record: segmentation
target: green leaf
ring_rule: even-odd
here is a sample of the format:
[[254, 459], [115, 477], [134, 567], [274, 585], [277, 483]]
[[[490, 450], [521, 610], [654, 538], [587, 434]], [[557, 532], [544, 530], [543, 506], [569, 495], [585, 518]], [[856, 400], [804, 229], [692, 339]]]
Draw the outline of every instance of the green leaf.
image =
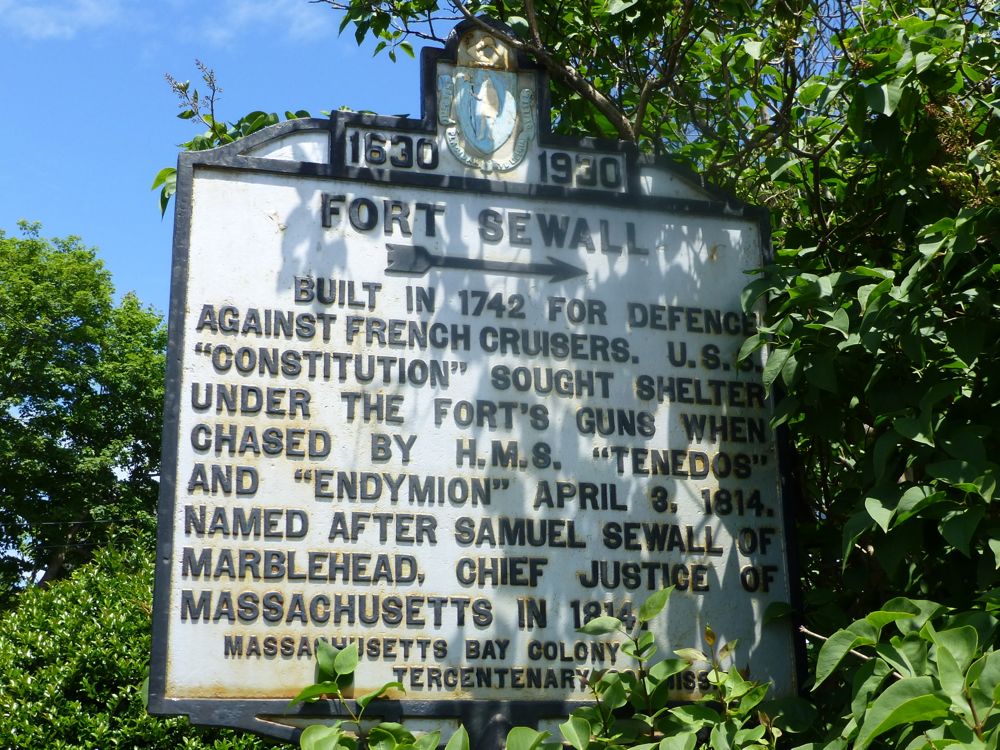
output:
[[647, 630], [642, 632], [636, 640], [628, 640], [623, 643], [621, 647], [623, 653], [636, 659], [641, 660], [649, 660], [659, 650], [655, 644], [655, 636], [653, 632]]
[[719, 649], [718, 656], [719, 662], [729, 658], [730, 656], [735, 650], [739, 642], [739, 639], [733, 639], [728, 641]]
[[898, 444], [898, 437], [895, 432], [888, 431], [879, 436], [875, 443], [873, 453], [873, 466], [876, 481], [880, 481], [884, 476], [890, 465]]
[[589, 635], [605, 635], [620, 630], [622, 626], [621, 621], [617, 618], [605, 615], [596, 618], [587, 623], [582, 627], [576, 630], [577, 632]]
[[577, 750], [586, 750], [590, 742], [591, 732], [591, 726], [585, 719], [575, 716], [570, 716], [568, 720], [560, 725], [560, 730], [564, 738]]
[[763, 40], [747, 40], [742, 43], [742, 48], [753, 60], [760, 60], [763, 46]]
[[403, 684], [397, 681], [392, 681], [384, 684], [375, 690], [356, 698], [356, 701], [363, 711], [368, 706], [371, 701], [379, 697], [389, 690], [394, 689], [405, 692]]
[[974, 679], [974, 684], [986, 698], [992, 701], [995, 700], [995, 696], [1000, 692], [1000, 652], [996, 651], [991, 651], [980, 660], [981, 666], [979, 673]]
[[679, 673], [687, 669], [690, 665], [689, 661], [682, 659], [664, 659], [650, 667], [649, 674], [655, 681], [660, 682], [671, 676]]
[[506, 22], [519, 36], [527, 36], [530, 32], [530, 28], [526, 18], [522, 16], [510, 15], [506, 17]]
[[938, 603], [926, 600], [912, 599], [905, 597], [894, 597], [883, 606], [886, 611], [912, 612], [914, 617], [896, 620], [896, 627], [904, 634], [918, 631], [931, 619], [942, 613], [944, 607]]
[[882, 660], [903, 677], [915, 676], [923, 673], [913, 665], [905, 649], [897, 648], [897, 646], [910, 645], [914, 642], [912, 636], [908, 639], [895, 638], [889, 643], [881, 642], [875, 646], [876, 653]]
[[838, 308], [824, 325], [825, 327], [830, 328], [839, 332], [846, 337], [850, 328], [850, 319], [846, 310], [842, 308]]
[[776, 166], [772, 166], [773, 162], [769, 160], [768, 167], [771, 168], [770, 177], [772, 180], [776, 180], [783, 174], [790, 169], [798, 165], [800, 161], [799, 157], [795, 156], [784, 161], [774, 160], [778, 162]]
[[327, 642], [322, 640], [317, 642], [316, 651], [315, 682], [323, 682], [336, 680], [337, 673], [334, 667], [334, 663], [339, 650]]
[[828, 83], [823, 80], [816, 80], [810, 79], [798, 89], [798, 99], [801, 104], [806, 105], [812, 104], [828, 87]]
[[411, 747], [415, 737], [403, 725], [395, 722], [381, 722], [371, 729], [368, 742], [370, 750], [398, 750], [402, 747]]
[[316, 724], [306, 727], [300, 737], [299, 743], [300, 750], [332, 750], [337, 747], [338, 741], [343, 734], [339, 721], [336, 725], [328, 726]]
[[628, 695], [622, 681], [621, 676], [617, 673], [608, 673], [601, 678], [598, 690], [602, 703], [609, 708], [614, 710], [623, 706], [628, 702]]
[[963, 460], [946, 460], [927, 465], [926, 471], [931, 476], [954, 485], [961, 484], [970, 484], [982, 473], [975, 467]]
[[846, 750], [849, 741], [842, 737], [838, 737], [825, 744], [820, 742], [810, 743], [806, 743], [793, 748], [793, 750]]
[[884, 532], [888, 531], [894, 511], [894, 509], [885, 507], [880, 499], [873, 497], [868, 497], [865, 501], [865, 507], [868, 514]]
[[766, 344], [766, 338], [761, 332], [750, 336], [742, 344], [737, 356], [737, 361], [741, 362], [753, 353]]
[[708, 706], [703, 704], [686, 704], [672, 709], [668, 712], [685, 724], [691, 725], [695, 728], [699, 728], [707, 724], [716, 724], [722, 721], [721, 716], [714, 710]]
[[693, 750], [697, 742], [697, 733], [693, 731], [680, 732], [664, 738], [660, 742], [657, 746], [657, 750]]
[[867, 512], [858, 512], [850, 517], [844, 525], [842, 530], [841, 557], [841, 561], [842, 569], [846, 569], [847, 565], [854, 550], [854, 546], [858, 538], [864, 533], [870, 530], [873, 522]]
[[870, 304], [874, 303], [892, 289], [893, 284], [891, 279], [886, 279], [874, 285], [865, 285], [858, 288], [857, 296], [863, 312], [867, 312]]
[[932, 635], [933, 640], [937, 647], [947, 649], [954, 658], [960, 670], [964, 673], [975, 657], [978, 646], [978, 634], [973, 627], [967, 625], [937, 632]]
[[310, 701], [325, 695], [335, 695], [339, 693], [339, 687], [337, 682], [325, 681], [308, 686], [302, 690], [289, 702], [288, 706], [292, 707], [302, 702]]
[[914, 617], [916, 613], [912, 611], [878, 610], [869, 614], [863, 619], [877, 631], [880, 631], [885, 625]]
[[531, 728], [525, 727], [515, 727], [508, 733], [506, 741], [505, 750], [535, 750], [544, 742], [545, 738], [549, 736], [549, 732], [540, 732]]
[[954, 657], [943, 645], [937, 645], [935, 659], [938, 668], [937, 675], [943, 694], [949, 697], [951, 701], [952, 709], [961, 714], [965, 714], [968, 719], [974, 720], [969, 709], [969, 705], [964, 695], [965, 682], [962, 671]]
[[774, 349], [768, 355], [763, 372], [762, 379], [765, 388], [769, 391], [774, 382], [777, 378], [792, 352], [791, 348]]
[[834, 353], [829, 351], [815, 352], [803, 362], [803, 371], [807, 380], [814, 385], [823, 390], [837, 394], [839, 386], [836, 370]]
[[[636, 642], [639, 650], [644, 654], [650, 654], [657, 650], [655, 645], [655, 634], [651, 631], [643, 631]], [[644, 658], [648, 658], [648, 656], [644, 656]]]
[[606, 12], [610, 15], [616, 15], [621, 13], [636, 4], [639, 0], [609, 0], [606, 6]]
[[441, 732], [439, 731], [432, 731], [422, 736], [413, 743], [414, 750], [435, 750], [439, 747]]
[[704, 662], [708, 662], [708, 657], [700, 650], [693, 648], [684, 648], [675, 650], [675, 654], [689, 663]]
[[466, 729], [460, 725], [457, 730], [453, 733], [445, 747], [445, 750], [470, 750], [469, 737]]
[[750, 313], [753, 309], [756, 302], [763, 296], [775, 288], [775, 280], [766, 275], [756, 279], [746, 286], [741, 292], [741, 306], [744, 312]]
[[928, 416], [921, 414], [920, 416], [902, 417], [898, 417], [894, 420], [893, 425], [894, 429], [902, 436], [923, 444], [930, 446], [934, 446], [933, 434]]
[[172, 167], [168, 167], [159, 171], [154, 179], [151, 189], [161, 188], [160, 197], [160, 202], [161, 216], [165, 215], [170, 199], [176, 191], [176, 169]]
[[920, 52], [915, 56], [914, 63], [915, 70], [918, 74], [923, 72], [934, 62], [937, 57], [936, 54], [928, 52]]
[[875, 113], [890, 116], [895, 112], [905, 89], [903, 82], [899, 79], [894, 79], [884, 84], [873, 84], [866, 87], [865, 94], [869, 108]]
[[941, 718], [947, 715], [950, 702], [937, 691], [933, 679], [927, 676], [907, 678], [890, 684], [875, 700], [867, 712], [854, 747], [858, 750], [864, 750], [875, 738], [896, 726]]
[[987, 460], [985, 447], [988, 430], [980, 425], [957, 426], [953, 425], [939, 437], [939, 443], [951, 457], [977, 465], [986, 464]]
[[838, 630], [824, 643], [817, 658], [816, 675], [813, 690], [817, 689], [833, 672], [842, 660], [851, 650], [863, 645], [875, 645], [874, 630], [867, 634], [857, 629], [857, 622], [851, 628]]
[[638, 616], [639, 622], [648, 622], [658, 615], [666, 605], [674, 587], [670, 586], [654, 593], [645, 600], [640, 607]]
[[737, 750], [734, 747], [734, 733], [735, 726], [730, 722], [713, 725], [709, 735], [709, 747], [713, 750]]
[[848, 734], [856, 733], [858, 726], [862, 720], [870, 702], [875, 694], [881, 687], [891, 672], [889, 665], [880, 659], [874, 659], [861, 663], [852, 676], [850, 682], [850, 723], [847, 729]]
[[944, 492], [933, 492], [929, 486], [919, 485], [906, 489], [896, 506], [895, 525], [901, 524], [908, 519], [918, 514], [926, 508], [947, 497]]
[[172, 167], [167, 167], [160, 170], [155, 177], [151, 186], [151, 190], [156, 188], [166, 183], [168, 179], [173, 178], [175, 179], [176, 173], [176, 169]]
[[[741, 699], [737, 710], [740, 715], [747, 715], [762, 702], [770, 688], [768, 683], [753, 685], [753, 683], [748, 683], [750, 687]], [[740, 677], [734, 666], [730, 671], [738, 677]]]
[[359, 655], [356, 643], [352, 643], [337, 653], [334, 662], [333, 667], [336, 674], [343, 676], [352, 674], [356, 668], [359, 661]]
[[742, 729], [736, 732], [733, 742], [736, 747], [741, 748], [759, 742], [763, 737], [766, 731], [766, 727], [762, 725], [758, 725], [757, 727]]
[[946, 515], [940, 526], [942, 536], [957, 550], [965, 556], [970, 558], [970, 543], [985, 514], [986, 508], [981, 506], [966, 508], [954, 511]]

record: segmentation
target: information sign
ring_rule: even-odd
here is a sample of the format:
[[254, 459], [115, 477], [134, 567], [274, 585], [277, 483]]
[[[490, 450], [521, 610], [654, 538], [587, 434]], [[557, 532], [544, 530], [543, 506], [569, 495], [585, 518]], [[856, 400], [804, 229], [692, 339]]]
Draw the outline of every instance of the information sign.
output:
[[[678, 648], [703, 648], [706, 625], [724, 642], [738, 640], [734, 662], [785, 695], [796, 688], [793, 638], [786, 623], [764, 624], [765, 608], [792, 599], [784, 495], [759, 354], [739, 364], [736, 355], [758, 318], [741, 310], [740, 292], [768, 253], [766, 215], [703, 186], [691, 175], [640, 157], [627, 145], [551, 135], [544, 76], [474, 24], [462, 24], [445, 50], [424, 52], [424, 116], [420, 120], [349, 113], [282, 123], [215, 151], [182, 154], [178, 177], [166, 420], [150, 697], [151, 710], [288, 737], [302, 717], [286, 710], [288, 700], [312, 680], [317, 641], [357, 645], [361, 656], [354, 682], [358, 694], [392, 680], [404, 685], [370, 710], [387, 717], [464, 721], [481, 736], [483, 723], [556, 719], [587, 696], [586, 679], [595, 671], [630, 667], [619, 638], [591, 638], [577, 630], [596, 616], [610, 614], [632, 624], [638, 605], [659, 588], [675, 587], [665, 613], [650, 624], [665, 655]], [[672, 698], [689, 699], [706, 690], [708, 664], [696, 663], [673, 679]]]

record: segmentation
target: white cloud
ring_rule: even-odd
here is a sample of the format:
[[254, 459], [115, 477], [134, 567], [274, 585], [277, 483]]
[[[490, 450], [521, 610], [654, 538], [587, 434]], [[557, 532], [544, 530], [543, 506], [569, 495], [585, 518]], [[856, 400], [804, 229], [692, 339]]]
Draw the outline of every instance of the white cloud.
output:
[[159, 26], [161, 30], [197, 27], [200, 36], [213, 44], [228, 44], [247, 34], [257, 33], [282, 36], [293, 41], [310, 41], [337, 36], [338, 17], [328, 6], [303, 0], [216, 0], [210, 4], [200, 0], [67, 0], [0, 0], [0, 31], [35, 40], [70, 39], [81, 34], [107, 28], [150, 34]]
[[213, 7], [213, 12], [202, 19], [202, 27], [210, 40], [216, 43], [224, 44], [245, 33], [254, 31], [281, 34], [293, 40], [304, 41], [337, 35], [337, 18], [328, 6], [311, 3], [306, 0], [224, 0]]
[[123, 18], [123, 2], [119, 0], [0, 0], [0, 27], [20, 36], [37, 40], [74, 38], [77, 34], [114, 25]]

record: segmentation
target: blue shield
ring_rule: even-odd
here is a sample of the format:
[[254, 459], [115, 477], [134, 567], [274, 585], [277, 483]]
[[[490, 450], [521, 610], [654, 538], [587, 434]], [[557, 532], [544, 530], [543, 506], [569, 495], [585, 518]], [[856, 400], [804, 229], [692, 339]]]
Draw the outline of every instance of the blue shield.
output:
[[467, 143], [485, 157], [490, 156], [509, 140], [514, 131], [517, 118], [517, 106], [514, 92], [517, 81], [515, 74], [502, 71], [474, 68], [463, 68], [455, 77], [455, 103], [458, 127]]

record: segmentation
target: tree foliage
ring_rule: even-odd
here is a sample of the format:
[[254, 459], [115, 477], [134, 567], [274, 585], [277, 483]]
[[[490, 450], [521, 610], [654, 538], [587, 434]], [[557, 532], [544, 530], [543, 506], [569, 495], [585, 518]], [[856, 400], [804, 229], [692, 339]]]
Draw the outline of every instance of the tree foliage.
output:
[[[765, 381], [781, 393], [776, 422], [787, 425], [794, 441], [805, 631], [811, 636], [812, 656], [838, 626], [847, 630], [897, 595], [938, 601], [946, 618], [978, 617], [974, 654], [990, 653], [997, 640], [994, 615], [1000, 558], [1000, 531], [995, 499], [1000, 444], [1000, 364], [998, 227], [1000, 157], [994, 145], [1000, 129], [998, 15], [996, 2], [844, 2], [840, 0], [725, 0], [721, 2], [604, 0], [589, 3], [493, 2], [443, 5], [427, 0], [329, 1], [360, 39], [373, 35], [390, 48], [414, 36], [432, 40], [448, 30], [447, 20], [484, 13], [510, 24], [509, 41], [545, 66], [551, 76], [556, 130], [570, 134], [613, 136], [680, 160], [728, 190], [771, 209], [777, 262], [747, 288], [747, 302], [767, 298], [767, 326], [743, 350], [771, 344]], [[885, 709], [892, 669], [884, 666], [876, 683], [872, 663], [847, 654], [814, 698], [826, 707], [815, 735], [834, 743], [983, 744], [984, 727], [951, 735], [939, 726], [963, 719], [978, 680], [967, 659], [957, 677], [928, 625], [879, 648], [883, 663], [891, 665], [890, 646], [916, 657], [930, 648], [935, 656], [912, 665], [906, 676], [927, 681], [928, 695], [948, 695], [935, 731], [914, 734], [905, 722], [873, 726], [865, 716]]]
[[[209, 149], [230, 143], [280, 121], [277, 113], [254, 111], [231, 123], [216, 117], [216, 104], [222, 90], [217, 81], [214, 71], [201, 61], [196, 59], [195, 64], [200, 73], [205, 88], [201, 90], [191, 87], [190, 81], [179, 81], [169, 73], [164, 76], [171, 89], [178, 98], [181, 111], [176, 116], [180, 119], [193, 121], [206, 127], [206, 131], [179, 145], [184, 151], [196, 151]], [[152, 190], [159, 189], [161, 215], [165, 215], [169, 202], [176, 190], [176, 167], [168, 166], [158, 172], [151, 186]], [[310, 118], [309, 111], [301, 110], [295, 112], [285, 111], [285, 119]]]
[[0, 597], [7, 596], [28, 580], [48, 582], [90, 557], [95, 547], [120, 534], [131, 534], [137, 526], [151, 526], [156, 498], [163, 388], [165, 332], [159, 316], [128, 294], [115, 306], [110, 276], [93, 252], [74, 238], [42, 240], [37, 225], [22, 224], [23, 238], [0, 235]]
[[[666, 608], [673, 586], [654, 592], [623, 620], [610, 615], [598, 616], [576, 631], [583, 637], [615, 636], [625, 657], [614, 670], [593, 670], [585, 683], [593, 703], [576, 708], [558, 728], [563, 740], [551, 738], [553, 732], [520, 726], [510, 729], [504, 741], [505, 750], [588, 750], [628, 748], [635, 750], [693, 750], [700, 738], [708, 737], [714, 750], [772, 750], [781, 736], [798, 731], [811, 710], [805, 702], [794, 698], [765, 702], [769, 686], [746, 679], [732, 662], [736, 641], [721, 643], [709, 626], [703, 631], [710, 655], [693, 648], [677, 649], [674, 657], [660, 658], [660, 647], [646, 624], [660, 616], [670, 616]], [[300, 733], [300, 750], [434, 750], [440, 746], [441, 731], [430, 731], [417, 736], [398, 723], [380, 722], [368, 728], [361, 720], [366, 708], [390, 689], [403, 690], [402, 683], [390, 682], [355, 699], [356, 711], [347, 700], [342, 691], [352, 683], [360, 655], [355, 643], [340, 650], [323, 641], [317, 643], [316, 683], [304, 688], [291, 704], [323, 698], [336, 701], [341, 713], [351, 717], [326, 724], [313, 724]], [[697, 664], [709, 664], [706, 693], [692, 703], [677, 705], [669, 699], [672, 678]], [[444, 750], [471, 750], [470, 736], [461, 724], [448, 740]]]
[[[766, 300], [766, 324], [741, 353], [770, 345], [764, 380], [779, 395], [776, 425], [786, 425], [796, 449], [793, 464], [804, 610], [797, 614], [810, 645], [811, 668], [824, 682], [812, 696], [822, 710], [814, 730], [815, 747], [996, 745], [995, 683], [1000, 522], [995, 504], [1000, 450], [1000, 179], [996, 142], [1000, 128], [1000, 18], [996, 1], [952, 0], [921, 5], [903, 0], [780, 0], [536, 2], [532, 0], [439, 3], [434, 0], [321, 0], [343, 14], [342, 27], [392, 53], [415, 42], [442, 42], [455, 21], [483, 14], [507, 23], [506, 41], [545, 66], [552, 80], [553, 124], [558, 133], [622, 138], [694, 168], [716, 184], [771, 211], [776, 261], [746, 288], [746, 304]], [[906, 616], [886, 618], [894, 600]], [[832, 652], [848, 643], [828, 673]]]
[[149, 544], [134, 544], [124, 553], [108, 547], [97, 552], [91, 564], [80, 566], [70, 578], [58, 581], [46, 589], [32, 588], [18, 595], [18, 607], [0, 616], [0, 737], [0, 748], [143, 748], [149, 750], [202, 750], [247, 750], [266, 746], [260, 739], [221, 730], [194, 729], [180, 718], [166, 720], [146, 714], [141, 690], [148, 662], [152, 565]]

